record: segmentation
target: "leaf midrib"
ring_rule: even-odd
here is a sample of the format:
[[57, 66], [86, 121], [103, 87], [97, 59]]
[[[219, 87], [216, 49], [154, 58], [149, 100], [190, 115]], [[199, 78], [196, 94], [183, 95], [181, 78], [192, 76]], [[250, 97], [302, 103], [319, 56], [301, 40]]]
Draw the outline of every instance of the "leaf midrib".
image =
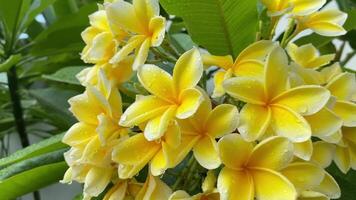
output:
[[227, 41], [228, 45], [228, 50], [229, 48], [230, 55], [235, 56], [232, 44], [232, 40], [228, 30], [227, 23], [227, 21], [224, 14], [223, 7], [223, 2], [222, 4], [221, 0], [215, 0], [216, 3], [219, 9], [219, 13], [220, 17], [222, 23], [223, 33], [226, 37], [225, 37]]

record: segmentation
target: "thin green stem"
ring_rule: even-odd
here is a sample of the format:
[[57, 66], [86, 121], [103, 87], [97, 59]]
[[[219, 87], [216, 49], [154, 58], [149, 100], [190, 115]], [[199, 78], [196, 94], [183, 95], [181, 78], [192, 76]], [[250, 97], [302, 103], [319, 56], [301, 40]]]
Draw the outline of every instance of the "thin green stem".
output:
[[276, 29], [279, 21], [280, 19], [280, 17], [272, 17], [271, 20], [270, 34], [269, 39], [272, 40], [275, 34]]
[[178, 189], [178, 188], [182, 183], [186, 177], [187, 173], [188, 173], [191, 166], [194, 163], [195, 159], [193, 155], [192, 154], [186, 166], [182, 171], [177, 178], [177, 179], [172, 187], [173, 192], [174, 191]]

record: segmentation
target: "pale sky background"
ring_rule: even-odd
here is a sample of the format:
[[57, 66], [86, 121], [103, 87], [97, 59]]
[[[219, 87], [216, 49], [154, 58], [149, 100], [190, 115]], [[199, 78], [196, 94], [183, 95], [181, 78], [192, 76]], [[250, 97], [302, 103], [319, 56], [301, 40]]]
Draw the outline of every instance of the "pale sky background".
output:
[[[75, 182], [71, 185], [65, 185], [58, 183], [45, 188], [40, 191], [42, 200], [70, 200], [77, 194], [81, 193], [81, 186]], [[12, 134], [11, 137], [10, 151], [14, 151], [20, 148], [18, 137], [16, 134]], [[284, 27], [288, 24], [286, 19], [284, 19], [277, 28], [277, 32], [282, 32]], [[356, 70], [356, 56], [346, 66], [350, 68]], [[324, 8], [324, 9], [337, 7], [336, 3], [332, 2]], [[32, 200], [32, 193], [23, 197], [22, 199], [27, 200]], [[30, 135], [31, 143], [40, 140], [34, 136]], [[351, 48], [347, 45], [346, 51], [345, 51], [343, 56], [351, 52]], [[5, 73], [0, 73], [0, 81], [6, 79]], [[335, 40], [334, 43], [338, 48], [341, 44], [340, 41]], [[311, 33], [307, 31], [302, 34], [307, 35]], [[37, 20], [42, 21], [41, 17], [38, 17]], [[26, 37], [26, 35], [23, 36]]]

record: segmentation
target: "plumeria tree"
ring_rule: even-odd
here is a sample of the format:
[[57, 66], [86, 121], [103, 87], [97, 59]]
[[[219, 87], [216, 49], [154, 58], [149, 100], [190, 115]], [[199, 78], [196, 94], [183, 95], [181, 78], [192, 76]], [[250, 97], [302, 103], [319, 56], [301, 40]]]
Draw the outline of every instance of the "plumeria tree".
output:
[[[97, 4], [96, 11], [90, 10], [88, 27], [82, 29], [81, 38], [84, 44], [79, 56], [84, 66], [45, 76], [42, 78], [77, 86], [76, 94], [69, 98], [69, 110], [76, 119], [64, 133], [35, 144], [0, 160], [0, 198], [11, 199], [33, 191], [36, 199], [40, 199], [37, 190], [48, 184], [59, 181], [63, 184], [75, 182], [83, 184], [82, 194], [77, 195], [76, 199], [135, 200], [307, 200], [354, 199], [356, 160], [356, 82], [355, 71], [347, 67], [356, 51], [345, 53], [346, 46], [355, 46], [356, 12], [353, 1], [337, 1], [339, 8], [327, 6], [335, 2], [323, 0], [149, 0], [106, 0]], [[0, 68], [8, 71], [9, 88], [12, 94], [13, 107], [18, 133], [26, 139], [21, 105], [16, 84], [18, 80], [15, 69], [27, 52], [17, 51], [18, 45], [10, 43], [10, 49], [4, 48], [4, 61]], [[44, 11], [50, 3], [23, 1], [19, 4], [21, 8], [26, 2], [38, 12], [27, 16], [34, 17]], [[51, 34], [46, 34], [23, 48], [34, 48]], [[30, 29], [24, 28], [18, 31], [15, 41]], [[3, 18], [2, 27], [6, 37], [8, 21]], [[9, 44], [5, 37], [4, 44], [5, 48]], [[6, 16], [5, 10], [0, 16]]]

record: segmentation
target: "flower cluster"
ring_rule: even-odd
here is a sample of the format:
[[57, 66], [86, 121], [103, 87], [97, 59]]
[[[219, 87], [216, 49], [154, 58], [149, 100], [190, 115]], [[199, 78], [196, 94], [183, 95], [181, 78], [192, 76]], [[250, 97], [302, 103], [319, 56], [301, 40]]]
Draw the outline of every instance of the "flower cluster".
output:
[[[335, 54], [321, 55], [312, 44], [297, 46], [288, 37], [280, 44], [271, 40], [260, 40], [247, 47], [234, 61], [232, 56], [217, 56], [201, 53], [199, 48], [194, 48], [180, 55], [171, 71], [150, 63], [149, 58], [156, 57], [165, 61], [156, 51], [164, 40], [167, 20], [159, 15], [159, 0], [133, 0], [131, 4], [122, 0], [115, 0], [99, 5], [99, 11], [89, 16], [91, 26], [81, 34], [86, 45], [81, 54], [83, 61], [95, 65], [80, 72], [77, 77], [86, 89], [84, 93], [70, 99], [71, 110], [79, 122], [72, 126], [62, 140], [72, 148], [64, 155], [69, 167], [62, 182], [69, 183], [73, 180], [84, 184], [84, 200], [104, 193], [104, 200], [122, 200], [126, 199], [147, 200], [219, 200], [284, 199], [288, 200], [331, 199], [340, 197], [340, 189], [331, 175], [325, 170], [333, 161], [345, 173], [351, 168], [356, 169], [356, 75], [346, 72], [334, 61]], [[272, 1], [262, 0], [275, 24], [286, 13], [295, 25], [292, 37], [306, 29], [311, 29], [317, 33], [328, 36], [344, 34], [343, 24], [346, 18], [345, 14], [337, 10], [317, 11], [325, 4], [325, 0], [306, 0]], [[136, 78], [144, 91], [131, 103], [120, 96], [126, 96], [123, 83]], [[201, 85], [203, 74], [213, 66], [219, 68], [213, 75], [214, 90], [211, 94]], [[172, 184], [165, 179], [165, 175], [172, 171], [178, 173]], [[198, 191], [183, 191], [201, 183]], [[146, 179], [143, 184], [142, 177]]]

